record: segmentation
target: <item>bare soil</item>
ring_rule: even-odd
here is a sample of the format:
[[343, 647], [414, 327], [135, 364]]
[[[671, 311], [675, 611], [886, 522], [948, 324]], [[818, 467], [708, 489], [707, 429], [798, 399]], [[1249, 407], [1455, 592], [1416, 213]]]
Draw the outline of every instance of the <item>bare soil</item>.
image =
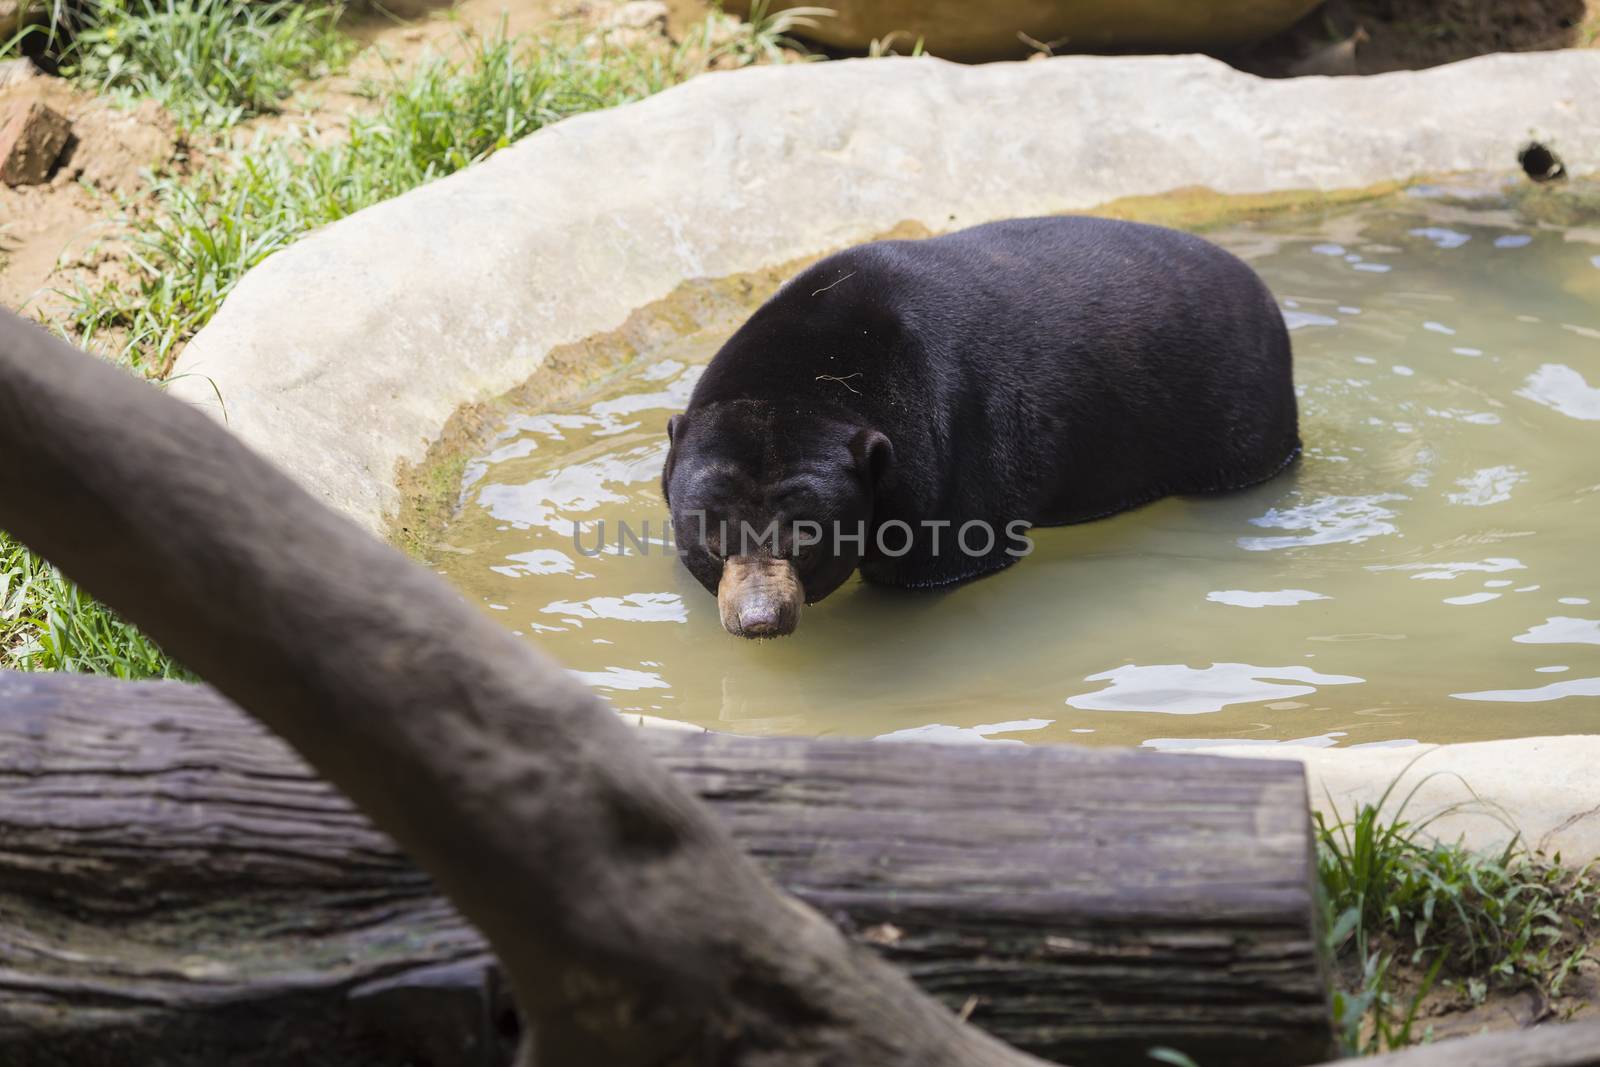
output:
[[94, 262], [100, 253], [96, 245], [118, 228], [115, 220], [121, 201], [140, 198], [146, 188], [145, 169], [167, 167], [179, 156], [181, 144], [174, 122], [157, 104], [147, 102], [129, 111], [19, 64], [9, 67], [0, 101], [39, 100], [72, 121], [73, 135], [50, 181], [40, 186], [0, 187], [0, 305], [26, 311], [48, 298], [63, 264]]
[[[413, 69], [428, 54], [449, 54], [465, 50], [472, 39], [504, 31], [511, 36], [533, 34], [559, 23], [593, 30], [619, 5], [611, 0], [394, 0], [350, 16], [343, 27], [362, 47], [344, 71], [305, 83], [276, 113], [247, 121], [221, 135], [200, 131], [185, 135], [159, 105], [147, 101], [130, 111], [39, 71], [23, 59], [0, 64], [0, 106], [14, 99], [39, 99], [72, 121], [75, 135], [50, 181], [39, 186], [0, 187], [0, 305], [49, 322], [61, 323], [69, 304], [64, 294], [76, 286], [119, 274], [127, 252], [127, 220], [150, 207], [150, 176], [203, 169], [233, 150], [259, 139], [271, 139], [291, 127], [313, 127], [326, 139], [341, 138], [353, 116], [378, 106], [361, 88], [372, 80]], [[705, 0], [669, 0], [669, 34], [680, 35], [713, 10]]]
[[[1574, 965], [1555, 994], [1530, 983], [1520, 988], [1487, 988], [1466, 976], [1443, 975], [1421, 1000], [1411, 1031], [1412, 1042], [1438, 1041], [1490, 1032], [1524, 1029], [1545, 1023], [1594, 1019], [1600, 1016], [1600, 960], [1590, 957]], [[1388, 989], [1400, 1011], [1407, 1009], [1427, 978], [1427, 966], [1401, 961], [1392, 967]], [[1347, 988], [1360, 987], [1359, 965], [1353, 959], [1341, 965], [1341, 974]], [[1393, 942], [1388, 949], [1403, 954], [1409, 946]], [[1563, 946], [1569, 951], [1577, 947], [1576, 943]]]

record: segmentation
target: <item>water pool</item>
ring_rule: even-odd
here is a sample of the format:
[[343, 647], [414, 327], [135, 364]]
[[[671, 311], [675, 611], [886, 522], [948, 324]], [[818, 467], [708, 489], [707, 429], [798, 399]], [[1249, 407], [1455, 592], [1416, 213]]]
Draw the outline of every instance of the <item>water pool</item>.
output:
[[[468, 467], [459, 514], [441, 537], [437, 568], [510, 629], [565, 663], [620, 709], [734, 732], [1184, 746], [1221, 739], [1330, 745], [1390, 744], [1600, 731], [1600, 230], [1541, 228], [1493, 199], [1469, 204], [1416, 191], [1404, 198], [1333, 215], [1237, 225], [1207, 235], [1252, 262], [1278, 296], [1293, 333], [1306, 457], [1274, 482], [1232, 495], [1171, 499], [1092, 525], [1033, 531], [1034, 554], [1001, 574], [944, 592], [912, 594], [853, 582], [805, 613], [795, 636], [762, 643], [726, 636], [713, 600], [659, 543], [664, 428], [734, 320], [655, 346], [621, 374], [569, 405], [513, 415]], [[617, 551], [616, 524], [643, 536]], [[596, 555], [598, 519], [612, 524]]]

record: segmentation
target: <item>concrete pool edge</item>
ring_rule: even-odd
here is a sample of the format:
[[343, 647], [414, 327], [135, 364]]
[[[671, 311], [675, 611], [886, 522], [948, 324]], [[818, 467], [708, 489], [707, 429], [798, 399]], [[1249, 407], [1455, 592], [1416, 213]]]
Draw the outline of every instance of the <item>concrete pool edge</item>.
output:
[[[1600, 125], [1584, 121], [1580, 101], [1600, 99], [1600, 52], [1493, 55], [1430, 71], [1361, 78], [1265, 82], [1201, 57], [1073, 58], [972, 68], [928, 60], [838, 62], [713, 75], [621, 109], [581, 116], [545, 129], [478, 166], [352, 216], [275, 255], [249, 274], [178, 361], [171, 393], [212, 412], [325, 501], [380, 535], [400, 510], [399, 472], [420, 466], [462, 405], [491, 401], [526, 383], [555, 351], [624, 327], [630, 315], [696, 279], [735, 277], [804, 259], [911, 224], [935, 232], [1004, 216], [1066, 212], [1193, 187], [1244, 195], [1368, 188], [1428, 174], [1507, 171], [1530, 136], [1554, 143], [1575, 175], [1600, 170]], [[1530, 739], [1472, 745], [1500, 750], [1508, 809], [1534, 794], [1561, 746], [1540, 750]], [[1386, 750], [1250, 751], [1225, 754], [1324, 757], [1362, 787], [1383, 790], [1395, 772]], [[1570, 776], [1561, 806], [1580, 822], [1600, 806], [1600, 785]], [[1600, 836], [1582, 849], [1564, 849], [1570, 859], [1600, 855]]]
[[1600, 856], [1600, 735], [1572, 735], [1447, 744], [1345, 749], [1287, 745], [1221, 745], [1193, 748], [1187, 752], [1234, 758], [1296, 759], [1306, 766], [1310, 804], [1332, 824], [1352, 818], [1361, 805], [1382, 803], [1382, 810], [1395, 818], [1403, 806], [1405, 820], [1414, 825], [1426, 824], [1426, 837], [1448, 843], [1461, 840], [1474, 849], [1499, 850], [1519, 836], [1523, 845], [1580, 867]]

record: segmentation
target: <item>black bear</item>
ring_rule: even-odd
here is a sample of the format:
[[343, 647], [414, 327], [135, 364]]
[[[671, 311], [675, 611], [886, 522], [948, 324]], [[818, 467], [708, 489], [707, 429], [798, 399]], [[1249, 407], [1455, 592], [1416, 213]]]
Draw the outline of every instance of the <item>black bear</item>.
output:
[[728, 339], [698, 380], [685, 413], [669, 421], [670, 447], [662, 478], [680, 554], [693, 575], [718, 597], [722, 622], [735, 635], [758, 637], [793, 632], [802, 602], [816, 602], [838, 588], [858, 566], [868, 581], [911, 587], [943, 586], [998, 570], [1025, 553], [1025, 528], [1094, 520], [1165, 496], [1242, 488], [1269, 479], [1300, 453], [1288, 331], [1276, 301], [1249, 265], [1199, 237], [1164, 228], [1087, 216], [1001, 221], [922, 241], [877, 241], [829, 256], [789, 281]]

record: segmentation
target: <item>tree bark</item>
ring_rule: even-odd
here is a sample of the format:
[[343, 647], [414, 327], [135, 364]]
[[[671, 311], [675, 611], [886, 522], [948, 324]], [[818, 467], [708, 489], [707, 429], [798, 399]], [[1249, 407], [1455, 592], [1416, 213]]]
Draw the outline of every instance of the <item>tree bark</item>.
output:
[[[1318, 956], [1309, 825], [1299, 764], [1104, 751], [764, 740], [652, 730], [639, 735], [659, 761], [712, 809], [775, 880], [904, 969], [926, 990], [1009, 1043], [1062, 1063], [1147, 1065], [1151, 1046], [1180, 1047], [1204, 1063], [1308, 1064], [1328, 1054], [1333, 1034]], [[206, 687], [48, 675], [0, 674], [0, 956], [9, 962], [0, 1009], [0, 1060], [13, 1067], [50, 1065], [363, 1063], [474, 1067], [505, 1062], [500, 1036], [517, 1030], [483, 945], [389, 842], [277, 741]], [[287, 1055], [269, 1036], [292, 1029], [298, 1042]]]

